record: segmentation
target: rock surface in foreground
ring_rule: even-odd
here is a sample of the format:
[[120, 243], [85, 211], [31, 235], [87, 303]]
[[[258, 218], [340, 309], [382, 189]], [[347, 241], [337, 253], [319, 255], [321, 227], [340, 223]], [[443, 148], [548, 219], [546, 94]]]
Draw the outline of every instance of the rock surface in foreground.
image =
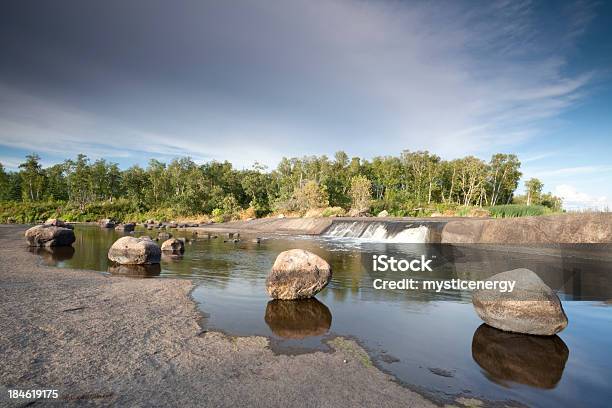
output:
[[109, 250], [108, 255], [109, 260], [122, 265], [132, 265], [155, 264], [159, 263], [161, 259], [161, 250], [152, 240], [148, 239], [138, 238], [127, 236], [119, 239], [113, 244]]
[[24, 233], [28, 244], [32, 247], [55, 246], [71, 246], [75, 241], [75, 235], [72, 229], [51, 225], [44, 224], [33, 227], [29, 229]]
[[279, 254], [266, 281], [266, 286], [268, 294], [275, 299], [292, 300], [310, 298], [314, 296], [326, 286], [331, 279], [332, 274], [330, 265], [324, 260], [318, 256], [308, 251], [300, 249], [292, 249]]
[[477, 313], [484, 322], [491, 326], [504, 331], [537, 335], [554, 335], [567, 327], [568, 321], [558, 297], [535, 273], [528, 269], [516, 269], [497, 274], [486, 280], [493, 281], [516, 281], [513, 292], [501, 292], [497, 290], [478, 290], [473, 292], [472, 302]]

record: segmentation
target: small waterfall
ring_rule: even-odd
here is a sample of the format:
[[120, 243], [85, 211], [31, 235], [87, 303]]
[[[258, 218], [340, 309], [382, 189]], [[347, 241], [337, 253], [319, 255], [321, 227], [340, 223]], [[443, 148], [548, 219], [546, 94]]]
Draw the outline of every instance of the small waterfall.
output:
[[368, 242], [414, 243], [425, 243], [429, 241], [429, 230], [427, 226], [404, 222], [372, 221], [335, 221], [323, 235], [327, 237], [351, 239]]

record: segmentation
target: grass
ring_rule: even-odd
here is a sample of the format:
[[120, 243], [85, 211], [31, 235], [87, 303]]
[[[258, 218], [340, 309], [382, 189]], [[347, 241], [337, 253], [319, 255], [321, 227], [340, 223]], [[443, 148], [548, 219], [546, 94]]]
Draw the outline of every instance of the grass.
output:
[[510, 218], [514, 217], [537, 216], [552, 214], [554, 212], [549, 208], [544, 206], [538, 205], [507, 204], [509, 205], [501, 205], [493, 206], [488, 208], [490, 213], [492, 217], [497, 218]]

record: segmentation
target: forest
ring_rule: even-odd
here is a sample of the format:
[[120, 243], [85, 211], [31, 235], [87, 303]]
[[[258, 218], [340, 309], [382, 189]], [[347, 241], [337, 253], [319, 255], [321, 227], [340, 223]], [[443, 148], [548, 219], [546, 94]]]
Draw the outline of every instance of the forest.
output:
[[57, 215], [69, 221], [95, 221], [100, 218], [137, 221], [152, 218], [163, 220], [204, 218], [222, 221], [280, 214], [301, 216], [374, 215], [384, 211], [393, 216], [468, 215], [480, 211], [494, 216], [531, 215], [561, 211], [561, 200], [549, 193], [543, 193], [543, 184], [537, 179], [530, 179], [525, 184], [526, 195], [516, 195], [521, 175], [519, 158], [512, 154], [494, 154], [488, 162], [472, 156], [447, 161], [427, 151], [405, 151], [397, 156], [374, 157], [370, 160], [349, 156], [343, 151], [336, 152], [332, 159], [324, 155], [282, 159], [272, 171], [256, 162], [250, 169], [237, 169], [229, 161], [198, 164], [188, 157], [177, 158], [167, 163], [151, 158], [146, 168], [136, 165], [123, 170], [117, 164], [101, 159], [93, 161], [83, 154], [43, 169], [38, 154], [27, 155], [16, 171], [7, 171], [0, 162], [0, 222], [33, 222]]

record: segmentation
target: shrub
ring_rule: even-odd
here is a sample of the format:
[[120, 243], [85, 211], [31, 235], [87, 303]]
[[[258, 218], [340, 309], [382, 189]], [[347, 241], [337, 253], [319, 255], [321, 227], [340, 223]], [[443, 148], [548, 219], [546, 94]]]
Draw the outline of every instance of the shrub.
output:
[[489, 211], [491, 216], [497, 218], [521, 217], [526, 216], [538, 216], [542, 215], [551, 214], [552, 212], [549, 208], [541, 205], [531, 205], [511, 204], [506, 205], [501, 205], [489, 207]]

